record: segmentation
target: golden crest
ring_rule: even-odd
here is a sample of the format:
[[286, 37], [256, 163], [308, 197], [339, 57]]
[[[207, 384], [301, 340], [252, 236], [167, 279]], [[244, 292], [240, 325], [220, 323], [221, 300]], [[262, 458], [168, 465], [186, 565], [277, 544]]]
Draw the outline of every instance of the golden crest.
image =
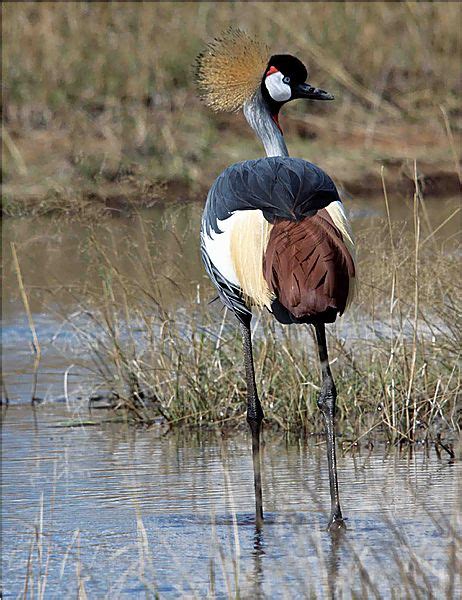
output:
[[269, 48], [258, 40], [252, 38], [242, 30], [230, 28], [221, 36], [212, 41], [196, 59], [196, 76], [201, 98], [212, 110], [232, 112], [239, 110], [247, 100], [251, 98], [259, 86], [269, 59]]

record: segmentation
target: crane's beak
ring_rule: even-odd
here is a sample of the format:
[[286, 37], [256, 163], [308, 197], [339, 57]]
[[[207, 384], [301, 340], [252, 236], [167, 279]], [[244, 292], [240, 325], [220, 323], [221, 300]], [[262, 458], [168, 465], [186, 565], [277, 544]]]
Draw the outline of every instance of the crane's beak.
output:
[[326, 91], [312, 86], [306, 83], [302, 83], [297, 85], [294, 90], [293, 98], [302, 98], [316, 100], [334, 100], [334, 96]]

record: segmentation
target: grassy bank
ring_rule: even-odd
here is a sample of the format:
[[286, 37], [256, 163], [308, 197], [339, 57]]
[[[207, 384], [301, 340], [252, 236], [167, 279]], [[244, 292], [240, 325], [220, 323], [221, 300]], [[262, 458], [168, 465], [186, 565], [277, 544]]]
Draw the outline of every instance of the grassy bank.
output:
[[301, 57], [308, 65], [312, 81], [336, 94], [336, 103], [296, 103], [284, 110], [282, 120], [292, 153], [315, 161], [334, 175], [337, 182], [353, 193], [375, 193], [381, 189], [380, 164], [388, 164], [388, 186], [406, 192], [412, 187], [412, 159], [418, 159], [421, 181], [435, 194], [455, 194], [459, 185], [459, 147], [462, 125], [459, 104], [460, 4], [454, 3], [80, 3], [4, 3], [3, 8], [3, 163], [3, 212], [8, 215], [87, 212], [92, 206], [115, 208], [156, 202], [160, 198], [179, 200], [203, 194], [216, 174], [231, 162], [260, 155], [262, 151], [241, 116], [212, 114], [200, 104], [195, 91], [192, 64], [203, 43], [233, 24], [261, 36], [275, 52], [288, 51]]
[[[360, 286], [358, 300], [346, 316], [329, 329], [330, 356], [339, 394], [338, 427], [347, 446], [359, 439], [363, 443], [379, 437], [394, 441], [436, 441], [439, 435], [454, 437], [460, 430], [460, 345], [460, 286], [457, 241], [439, 239], [429, 227], [425, 202], [419, 193], [414, 199], [414, 224], [410, 227], [381, 220], [358, 235]], [[173, 295], [182, 294], [175, 281], [181, 281], [181, 274], [172, 271], [171, 278], [160, 276], [149, 251], [157, 242], [149, 228], [132, 244], [116, 245], [109, 253], [99, 229], [86, 248], [99, 274], [98, 280], [86, 281], [83, 290], [70, 289], [82, 319], [72, 318], [71, 324], [79, 334], [87, 356], [93, 359], [92, 382], [112, 398], [114, 407], [128, 410], [131, 416], [140, 423], [151, 423], [160, 417], [172, 426], [216, 425], [223, 428], [244, 425], [246, 403], [241, 342], [234, 317], [224, 312], [219, 302], [208, 304], [215, 294], [206, 280], [180, 300], [180, 308], [173, 308], [165, 296], [166, 279]], [[323, 429], [316, 403], [319, 383], [318, 363], [310, 327], [280, 327], [265, 311], [253, 321], [257, 377], [268, 428], [319, 434]], [[133, 266], [124, 274], [118, 269], [119, 257]], [[177, 251], [182, 254], [180, 238]]]

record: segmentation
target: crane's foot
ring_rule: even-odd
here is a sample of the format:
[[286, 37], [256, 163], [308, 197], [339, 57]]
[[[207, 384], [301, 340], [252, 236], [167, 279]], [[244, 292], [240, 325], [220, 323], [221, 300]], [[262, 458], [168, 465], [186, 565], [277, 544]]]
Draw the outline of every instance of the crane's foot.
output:
[[347, 528], [344, 520], [341, 514], [342, 513], [333, 513], [330, 518], [328, 524], [327, 529], [330, 533], [334, 533], [339, 531], [342, 530], [346, 530]]

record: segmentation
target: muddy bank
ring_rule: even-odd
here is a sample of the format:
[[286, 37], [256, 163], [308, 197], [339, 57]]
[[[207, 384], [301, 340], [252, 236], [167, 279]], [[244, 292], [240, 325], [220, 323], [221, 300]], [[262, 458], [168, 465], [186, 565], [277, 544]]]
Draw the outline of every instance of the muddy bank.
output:
[[[131, 183], [106, 182], [99, 186], [63, 191], [62, 195], [54, 190], [15, 189], [11, 185], [5, 188], [7, 199], [2, 206], [2, 216], [6, 217], [51, 215], [60, 216], [79, 216], [84, 219], [93, 217], [95, 213], [113, 215], [130, 214], [138, 210], [155, 206], [163, 207], [172, 204], [193, 202], [204, 203], [208, 190], [207, 185], [174, 180], [167, 180], [159, 182], [151, 182], [147, 188], [135, 178]], [[418, 185], [426, 199], [434, 200], [457, 196], [461, 191], [461, 184], [457, 173], [436, 167], [420, 165], [418, 173]], [[346, 202], [350, 196], [372, 197], [379, 198], [384, 191], [379, 167], [376, 171], [364, 173], [360, 178], [344, 179], [338, 184]], [[405, 164], [387, 164], [385, 180], [388, 193], [395, 196], [396, 202], [411, 197], [415, 189], [415, 182], [406, 171]]]
[[[157, 204], [164, 207], [167, 203], [204, 202], [209, 188], [205, 185], [192, 184], [176, 180], [166, 180], [159, 185], [155, 194], [140, 194], [136, 183], [131, 190], [121, 193], [115, 189], [111, 192], [102, 193], [97, 191], [88, 195], [88, 199], [106, 208], [108, 212], [129, 211], [135, 208], [144, 208]], [[425, 197], [432, 199], [455, 197], [462, 191], [461, 184], [457, 173], [429, 165], [419, 165], [417, 178], [419, 187]], [[352, 196], [379, 198], [383, 192], [383, 184], [379, 167], [378, 171], [364, 173], [361, 177], [341, 181], [339, 187], [346, 195], [346, 202]], [[384, 161], [386, 169], [385, 181], [387, 190], [390, 194], [398, 195], [398, 199], [410, 198], [415, 190], [415, 182], [408, 172], [407, 164], [397, 161], [388, 163]]]
[[[8, 123], [4, 133], [5, 149], [2, 176], [2, 211], [5, 216], [45, 215], [79, 215], [92, 218], [96, 212], [117, 214], [164, 203], [204, 202], [207, 192], [217, 175], [231, 163], [262, 156], [262, 150], [242, 115], [215, 115], [202, 111], [198, 115], [202, 124], [201, 136], [187, 135], [180, 145], [172, 139], [181, 133], [172, 127], [170, 147], [165, 147], [165, 140], [156, 140], [156, 144], [136, 143], [131, 138], [115, 140], [107, 134], [104, 118], [101, 122], [84, 113], [78, 123], [82, 130], [75, 131], [66, 123], [51, 124], [44, 129], [27, 127], [15, 122]], [[459, 135], [456, 131], [451, 144], [441, 124], [433, 124], [428, 130], [407, 121], [369, 126], [367, 120], [350, 122], [322, 114], [291, 114], [280, 116], [290, 154], [314, 162], [332, 176], [347, 202], [352, 197], [383, 197], [382, 168], [390, 200], [400, 202], [412, 196], [415, 188], [414, 162], [416, 163], [418, 184], [425, 198], [446, 198], [460, 194], [460, 170], [456, 163]], [[149, 112], [147, 116], [150, 127], [154, 125], [156, 114]], [[122, 126], [113, 115], [113, 126]]]

